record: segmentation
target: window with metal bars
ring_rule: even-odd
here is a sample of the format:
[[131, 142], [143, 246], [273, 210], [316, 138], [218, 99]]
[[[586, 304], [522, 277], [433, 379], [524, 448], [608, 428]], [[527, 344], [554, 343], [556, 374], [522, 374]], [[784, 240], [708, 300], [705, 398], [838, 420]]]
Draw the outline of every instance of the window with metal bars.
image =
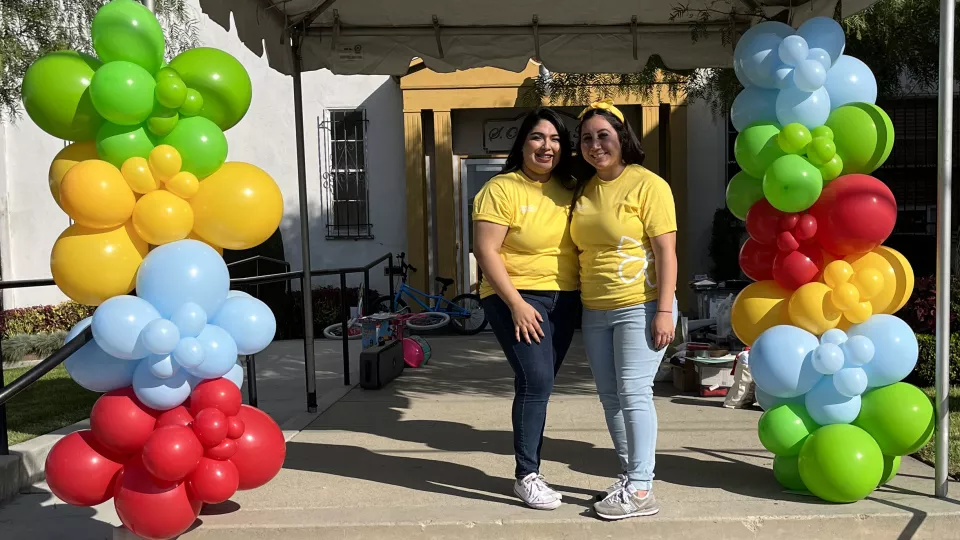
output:
[[318, 139], [321, 145], [320, 151], [323, 204], [326, 212], [326, 238], [331, 239], [373, 239], [373, 234], [369, 211], [369, 193], [366, 163], [366, 129], [368, 121], [364, 109], [350, 110], [328, 110], [326, 118], [318, 118]]

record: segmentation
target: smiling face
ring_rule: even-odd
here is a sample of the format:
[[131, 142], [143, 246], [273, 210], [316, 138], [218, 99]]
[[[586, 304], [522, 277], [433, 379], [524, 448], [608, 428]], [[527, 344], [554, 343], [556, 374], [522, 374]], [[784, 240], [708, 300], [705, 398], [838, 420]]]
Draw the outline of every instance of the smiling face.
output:
[[561, 143], [560, 136], [555, 126], [547, 120], [540, 120], [528, 134], [523, 147], [523, 162], [525, 170], [536, 175], [548, 175], [559, 163], [561, 151]]
[[580, 151], [585, 160], [599, 172], [618, 167], [622, 164], [622, 151], [621, 142], [617, 132], [607, 119], [598, 114], [592, 116], [582, 123], [580, 137]]

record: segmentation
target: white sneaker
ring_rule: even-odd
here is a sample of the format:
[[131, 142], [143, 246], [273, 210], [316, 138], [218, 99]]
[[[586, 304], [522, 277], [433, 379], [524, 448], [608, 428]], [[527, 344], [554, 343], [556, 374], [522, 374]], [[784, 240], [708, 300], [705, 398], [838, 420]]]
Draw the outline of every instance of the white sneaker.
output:
[[523, 500], [525, 504], [532, 508], [542, 510], [552, 510], [558, 508], [562, 502], [562, 495], [556, 491], [549, 487], [542, 476], [537, 473], [531, 473], [522, 479], [517, 480], [514, 486], [514, 493]]
[[629, 481], [628, 476], [624, 473], [619, 473], [616, 481], [605, 490], [595, 495], [595, 501], [602, 501], [610, 495], [624, 488]]

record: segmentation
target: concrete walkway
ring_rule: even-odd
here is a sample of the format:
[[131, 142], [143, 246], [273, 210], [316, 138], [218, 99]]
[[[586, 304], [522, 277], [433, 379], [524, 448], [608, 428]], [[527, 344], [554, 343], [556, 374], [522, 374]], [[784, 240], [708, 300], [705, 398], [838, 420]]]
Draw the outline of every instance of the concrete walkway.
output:
[[[551, 513], [522, 507], [511, 493], [513, 465], [510, 419], [512, 375], [491, 335], [430, 338], [434, 357], [426, 368], [410, 371], [381, 391], [351, 390], [298, 433], [291, 433], [285, 467], [272, 483], [256, 491], [239, 493], [230, 502], [203, 510], [202, 525], [183, 536], [190, 539], [411, 538], [503, 539], [531, 538], [599, 538], [635, 534], [650, 538], [872, 538], [959, 538], [960, 501], [932, 499], [932, 468], [906, 458], [897, 479], [865, 500], [851, 505], [830, 505], [808, 496], [784, 493], [771, 473], [772, 456], [762, 448], [755, 433], [760, 411], [722, 409], [720, 400], [678, 394], [667, 384], [656, 388], [659, 422], [656, 491], [663, 509], [658, 516], [607, 524], [594, 518], [590, 509], [593, 494], [608, 485], [618, 468], [578, 335], [563, 370], [550, 406], [542, 472], [564, 495], [565, 505]], [[0, 537], [43, 539], [108, 539], [117, 520], [111, 502], [91, 510], [59, 505], [40, 485], [37, 494], [20, 497], [0, 510]], [[288, 427], [303, 422], [303, 370], [296, 342], [274, 344], [258, 361], [261, 406]], [[322, 396], [342, 395], [335, 352], [324, 352], [317, 370], [324, 373]], [[331, 342], [317, 342], [318, 353]], [[955, 498], [960, 484], [950, 486]]]

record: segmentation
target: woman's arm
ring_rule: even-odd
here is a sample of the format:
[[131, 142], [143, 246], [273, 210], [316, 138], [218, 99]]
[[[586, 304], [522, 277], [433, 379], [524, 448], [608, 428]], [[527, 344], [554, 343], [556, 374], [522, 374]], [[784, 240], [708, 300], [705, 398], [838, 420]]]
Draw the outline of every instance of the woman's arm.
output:
[[544, 334], [539, 323], [543, 321], [541, 315], [524, 300], [513, 284], [500, 255], [500, 250], [509, 228], [505, 225], [479, 220], [474, 220], [474, 247], [473, 252], [483, 273], [483, 277], [496, 293], [508, 306], [512, 312], [517, 340], [521, 340], [521, 335], [526, 343], [530, 343], [531, 339], [539, 343]]
[[655, 317], [652, 332], [652, 337], [657, 350], [666, 347], [674, 340], [675, 324], [673, 318], [673, 304], [677, 287], [678, 267], [676, 248], [676, 232], [671, 232], [650, 238], [654, 253], [658, 292], [658, 311]]

